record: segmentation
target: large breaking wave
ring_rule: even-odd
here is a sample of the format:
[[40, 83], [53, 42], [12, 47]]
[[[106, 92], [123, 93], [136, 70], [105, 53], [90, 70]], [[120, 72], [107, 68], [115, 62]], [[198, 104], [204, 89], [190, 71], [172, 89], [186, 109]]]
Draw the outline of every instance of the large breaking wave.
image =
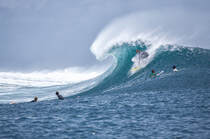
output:
[[[192, 79], [194, 82], [199, 77], [203, 79], [209, 77], [210, 61], [210, 50], [195, 47], [193, 48], [175, 44], [176, 41], [164, 33], [158, 28], [151, 28], [145, 31], [145, 27], [141, 28], [135, 23], [126, 22], [129, 20], [127, 19], [120, 19], [107, 26], [98, 36], [90, 48], [92, 52], [96, 57], [99, 60], [111, 59], [109, 65], [90, 68], [89, 70], [80, 68], [71, 68], [55, 71], [46, 71], [27, 73], [5, 72], [0, 72], [0, 103], [21, 102], [26, 102], [31, 100], [34, 96], [38, 96], [39, 100], [44, 100], [55, 99], [55, 91], [59, 90], [65, 97], [79, 94], [98, 93], [117, 88], [132, 87], [133, 84], [137, 82], [143, 85], [141, 89], [154, 89], [154, 86], [159, 85], [159, 80], [162, 78], [166, 78], [172, 80], [174, 76], [171, 69], [172, 65], [177, 65], [181, 72], [189, 76], [189, 73], [198, 73]], [[131, 73], [131, 69], [135, 63], [133, 63], [131, 59], [136, 55], [136, 49], [145, 51], [150, 55], [141, 64], [142, 68], [134, 73]], [[154, 69], [158, 72], [164, 70], [164, 74], [159, 78], [152, 80], [149, 75], [152, 69]], [[203, 80], [205, 83], [201, 86], [202, 81], [198, 84], [193, 84], [199, 87], [208, 88], [210, 85], [209, 80]], [[184, 87], [188, 87], [187, 81], [180, 81], [180, 85], [176, 83], [176, 88]], [[165, 84], [164, 88], [172, 88], [171, 84]], [[178, 76], [186, 76], [184, 74]], [[202, 74], [208, 75], [206, 77]]]
[[[72, 72], [59, 72], [37, 73], [16, 73], [0, 72], [0, 89], [1, 103], [8, 103], [12, 101], [19, 102], [26, 102], [30, 100], [35, 96], [39, 96], [39, 100], [45, 100], [54, 99], [55, 97], [54, 93], [57, 90], [61, 91], [64, 96], [69, 96], [82, 93], [99, 93], [109, 89], [114, 88], [121, 86], [132, 86], [132, 82], [138, 81], [144, 83], [145, 81], [149, 82], [152, 81], [149, 76], [151, 69], [155, 69], [157, 72], [163, 70], [165, 71], [162, 77], [170, 78], [172, 70], [172, 65], [176, 65], [180, 71], [186, 71], [190, 72], [201, 71], [201, 69], [206, 69], [207, 74], [209, 75], [210, 61], [210, 51], [205, 49], [199, 48], [193, 48], [180, 46], [168, 45], [160, 45], [154, 52], [149, 50], [153, 48], [152, 44], [147, 44], [139, 40], [139, 41], [116, 44], [105, 53], [113, 58], [111, 66], [105, 71], [79, 74], [78, 77], [75, 74], [76, 79], [83, 79], [83, 81], [77, 81], [73, 82], [72, 80], [73, 74], [71, 77]], [[146, 59], [146, 63], [144, 63], [144, 67], [135, 73], [131, 75], [131, 69], [134, 63], [130, 60], [136, 55], [136, 48], [148, 52], [150, 56]], [[199, 76], [203, 79], [204, 75], [200, 74]], [[87, 78], [83, 78], [86, 74]], [[208, 86], [208, 82], [205, 84]], [[155, 80], [158, 82], [158, 79]]]

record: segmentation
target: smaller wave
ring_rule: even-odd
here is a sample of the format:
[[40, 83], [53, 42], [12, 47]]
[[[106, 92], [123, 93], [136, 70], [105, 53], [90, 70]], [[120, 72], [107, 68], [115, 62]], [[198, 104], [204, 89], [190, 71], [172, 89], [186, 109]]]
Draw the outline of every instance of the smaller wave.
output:
[[106, 76], [103, 73], [109, 68], [109, 64], [105, 69], [104, 66], [96, 68], [97, 67], [93, 67], [89, 69], [79, 68], [70, 68], [62, 70], [52, 71], [44, 71], [27, 73], [15, 72], [0, 72], [0, 103], [8, 103], [13, 102], [18, 103], [23, 102], [27, 102], [33, 99], [34, 96], [38, 96], [39, 100], [40, 101], [44, 100], [55, 99], [56, 97], [54, 93], [58, 90], [62, 92], [63, 97], [74, 95], [89, 89], [95, 86], [100, 81], [102, 77]]
[[43, 71], [27, 73], [15, 72], [0, 72], [0, 84], [6, 84], [22, 86], [33, 87], [42, 87], [58, 85], [62, 85], [76, 83], [94, 78], [100, 75], [105, 71], [101, 69], [97, 71], [91, 70], [87, 70], [80, 68], [66, 68], [68, 69], [53, 71]]

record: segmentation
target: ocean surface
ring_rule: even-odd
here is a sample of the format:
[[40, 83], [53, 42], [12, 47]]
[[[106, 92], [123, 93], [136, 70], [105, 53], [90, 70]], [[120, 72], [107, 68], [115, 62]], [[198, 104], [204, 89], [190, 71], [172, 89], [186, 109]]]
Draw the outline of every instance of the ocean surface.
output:
[[[99, 73], [93, 72], [83, 80], [75, 80], [84, 77], [85, 73], [81, 76], [77, 76], [74, 81], [70, 80], [70, 71], [62, 71], [48, 72], [48, 71], [28, 73], [4, 72], [0, 72], [0, 139], [14, 139], [60, 138], [72, 138], [76, 139], [83, 138], [89, 138], [93, 139], [102, 138], [118, 138], [122, 139], [143, 138], [165, 138], [174, 139], [172, 138], [206, 139], [210, 138], [210, 50], [194, 47], [174, 45], [162, 45], [156, 46], [139, 41], [135, 41], [116, 45], [107, 50], [103, 53], [103, 57], [111, 57], [112, 61], [106, 70]], [[136, 56], [136, 49], [148, 52], [150, 56], [141, 61], [139, 65], [141, 68], [136, 71], [132, 71], [133, 65], [132, 58]], [[63, 100], [58, 100], [55, 95], [56, 90], [66, 98]], [[153, 69], [161, 75], [155, 77], [151, 77], [151, 71]], [[29, 103], [36, 96], [38, 97], [38, 103]], [[176, 65], [178, 72], [173, 72], [172, 65]]]

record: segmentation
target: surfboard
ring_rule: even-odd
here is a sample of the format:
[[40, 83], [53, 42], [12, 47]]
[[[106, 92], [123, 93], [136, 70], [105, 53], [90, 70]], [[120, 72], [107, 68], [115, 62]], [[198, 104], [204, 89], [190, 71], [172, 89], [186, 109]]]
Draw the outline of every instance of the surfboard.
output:
[[133, 72], [137, 71], [142, 67], [138, 66], [135, 66], [137, 67], [134, 67], [130, 70]]
[[176, 68], [172, 70], [175, 72], [179, 72], [178, 71]]
[[162, 75], [160, 74], [164, 73], [163, 69], [162, 72], [161, 70], [158, 74], [157, 72], [157, 76]]

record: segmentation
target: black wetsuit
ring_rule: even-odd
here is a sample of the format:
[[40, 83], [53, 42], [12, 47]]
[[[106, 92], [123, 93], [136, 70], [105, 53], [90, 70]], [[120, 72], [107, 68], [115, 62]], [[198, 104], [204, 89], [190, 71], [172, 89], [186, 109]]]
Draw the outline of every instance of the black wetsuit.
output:
[[59, 94], [57, 95], [58, 99], [63, 100], [64, 100], [64, 97], [61, 95]]

